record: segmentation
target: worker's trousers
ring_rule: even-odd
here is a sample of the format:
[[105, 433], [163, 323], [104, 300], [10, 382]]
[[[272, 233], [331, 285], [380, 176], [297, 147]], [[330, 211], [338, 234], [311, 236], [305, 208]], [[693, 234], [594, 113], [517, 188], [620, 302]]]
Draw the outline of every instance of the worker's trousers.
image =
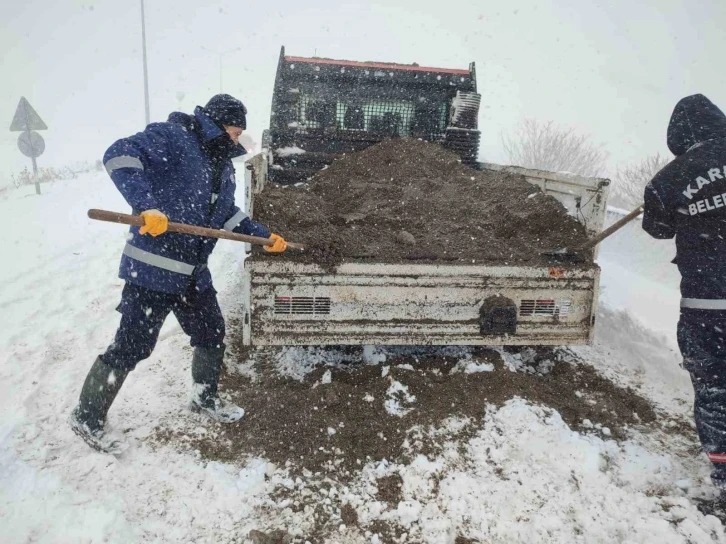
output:
[[215, 348], [224, 346], [225, 324], [213, 287], [199, 293], [192, 291], [186, 295], [171, 294], [152, 290], [127, 283], [123, 289], [121, 302], [117, 308], [122, 316], [114, 341], [101, 357], [104, 363], [112, 367], [132, 371], [138, 363], [150, 356], [157, 342], [160, 330], [169, 313], [173, 312], [184, 332], [191, 337], [191, 347]]
[[690, 372], [695, 394], [694, 415], [698, 433], [703, 449], [708, 455], [714, 467], [711, 475], [713, 484], [726, 491], [726, 311], [682, 309], [678, 327], [678, 342], [683, 358], [684, 368]]

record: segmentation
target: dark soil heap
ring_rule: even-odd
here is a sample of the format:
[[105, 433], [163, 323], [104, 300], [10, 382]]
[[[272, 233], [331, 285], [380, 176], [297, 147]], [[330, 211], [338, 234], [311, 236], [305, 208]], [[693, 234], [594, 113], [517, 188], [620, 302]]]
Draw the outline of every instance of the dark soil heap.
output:
[[254, 218], [290, 240], [304, 244], [306, 252], [287, 251], [282, 259], [318, 263], [330, 268], [349, 261], [378, 262], [431, 261], [459, 263], [540, 264], [546, 261], [539, 252], [562, 247], [571, 247], [586, 240], [585, 228], [568, 214], [562, 204], [525, 180], [523, 176], [487, 171], [477, 171], [461, 164], [459, 157], [438, 145], [408, 138], [399, 138], [382, 142], [361, 152], [344, 156], [302, 186], [286, 187], [271, 185], [255, 198]]
[[[333, 346], [324, 349], [348, 351], [349, 363], [338, 368], [318, 367], [301, 382], [278, 375], [273, 366], [278, 347], [255, 350], [259, 381], [251, 382], [246, 377], [225, 373], [222, 377], [223, 388], [248, 412], [240, 423], [234, 425], [216, 424], [215, 431], [189, 440], [204, 458], [230, 462], [246, 454], [263, 456], [280, 467], [293, 462], [290, 468], [296, 475], [306, 469], [312, 472], [332, 473], [343, 482], [349, 482], [367, 461], [411, 462], [412, 458], [403, 442], [408, 438], [417, 453], [435, 458], [445, 440], [428, 438], [415, 430], [441, 426], [449, 417], [465, 417], [471, 420], [471, 426], [461, 429], [459, 438], [465, 438], [479, 430], [487, 404], [501, 406], [516, 396], [555, 409], [572, 428], [599, 434], [598, 427], [582, 427], [584, 419], [608, 428], [615, 439], [625, 440], [628, 427], [655, 423], [656, 414], [652, 405], [637, 393], [614, 384], [565, 350], [538, 347], [527, 371], [511, 372], [497, 352], [486, 348], [475, 348], [472, 362], [494, 364], [493, 371], [476, 373], [452, 372], [460, 358], [446, 355], [446, 347], [399, 348], [389, 348], [390, 375], [382, 378], [380, 366], [363, 364], [362, 348]], [[415, 399], [412, 411], [400, 417], [389, 412], [384, 405], [392, 378], [405, 384]], [[394, 478], [379, 483], [379, 497], [385, 501], [401, 492]], [[541, 374], [534, 370], [541, 361], [551, 361], [554, 365], [549, 373]], [[162, 442], [172, 439], [175, 432], [160, 426], [157, 435]], [[326, 370], [331, 372], [331, 383], [319, 385]], [[243, 355], [249, 349], [241, 346]]]

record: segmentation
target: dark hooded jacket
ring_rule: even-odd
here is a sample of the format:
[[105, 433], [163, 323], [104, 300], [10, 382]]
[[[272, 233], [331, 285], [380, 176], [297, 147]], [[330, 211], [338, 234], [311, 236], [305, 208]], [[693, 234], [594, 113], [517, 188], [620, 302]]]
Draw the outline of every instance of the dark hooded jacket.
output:
[[[263, 225], [254, 221], [235, 205], [235, 172], [231, 159], [244, 153], [242, 146], [236, 145], [199, 106], [192, 116], [178, 112], [172, 113], [167, 123], [152, 123], [142, 132], [115, 142], [104, 155], [104, 164], [112, 180], [135, 213], [151, 209], [158, 209], [168, 216], [170, 221], [264, 237], [269, 237], [270, 231]], [[193, 287], [201, 292], [213, 286], [207, 263], [217, 239], [170, 232], [158, 236], [140, 235], [138, 227], [131, 227], [128, 240], [122, 254], [119, 276], [126, 281], [153, 290], [181, 294]]]
[[661, 239], [675, 238], [677, 251], [675, 262], [682, 276], [681, 291], [683, 297], [705, 299], [726, 299], [726, 115], [703, 95], [697, 94], [680, 99], [674, 110], [668, 127], [667, 145], [676, 157], [652, 179], [645, 189], [643, 227], [651, 236]]

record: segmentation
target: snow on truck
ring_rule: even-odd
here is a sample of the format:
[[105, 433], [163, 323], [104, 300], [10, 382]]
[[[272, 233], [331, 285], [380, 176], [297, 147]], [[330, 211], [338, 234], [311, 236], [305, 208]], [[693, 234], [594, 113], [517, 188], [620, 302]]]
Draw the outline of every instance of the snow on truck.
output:
[[[555, 262], [530, 264], [419, 262], [345, 261], [333, 268], [286, 258], [267, 259], [254, 257], [247, 259], [243, 276], [243, 336], [245, 345], [325, 345], [348, 344], [399, 345], [582, 345], [592, 340], [600, 270], [594, 262]], [[255, 202], [272, 182], [286, 184], [304, 181], [345, 154], [360, 151], [387, 139], [407, 136], [437, 143], [459, 155], [462, 163], [484, 172], [517, 174], [561, 202], [569, 214], [584, 226], [588, 235], [594, 235], [604, 227], [609, 180], [477, 162], [479, 135], [477, 124], [479, 99], [473, 62], [467, 71], [394, 64], [344, 61], [286, 56], [282, 49], [276, 77], [270, 128], [263, 136], [263, 151], [246, 162], [246, 212], [253, 216]]]

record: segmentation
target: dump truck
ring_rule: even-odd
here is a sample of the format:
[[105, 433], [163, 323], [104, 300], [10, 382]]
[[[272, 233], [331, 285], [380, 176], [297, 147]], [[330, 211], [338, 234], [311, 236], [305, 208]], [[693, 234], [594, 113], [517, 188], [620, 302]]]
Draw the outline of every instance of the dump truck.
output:
[[[319, 265], [289, 261], [283, 258], [247, 258], [243, 275], [242, 324], [245, 345], [585, 345], [593, 338], [600, 270], [595, 262], [557, 263], [536, 266], [491, 264], [343, 262], [332, 271]], [[304, 181], [345, 153], [357, 152], [384, 139], [399, 136], [422, 137], [458, 153], [462, 162], [474, 168], [520, 175], [561, 202], [592, 236], [603, 228], [610, 180], [478, 162], [479, 134], [477, 120], [480, 97], [476, 92], [476, 74], [473, 62], [466, 71], [386, 63], [360, 62], [286, 56], [283, 47], [278, 65], [269, 130], [263, 136], [263, 151], [247, 161], [245, 175], [245, 204], [247, 213], [254, 217], [254, 201], [270, 182], [286, 184]]]

